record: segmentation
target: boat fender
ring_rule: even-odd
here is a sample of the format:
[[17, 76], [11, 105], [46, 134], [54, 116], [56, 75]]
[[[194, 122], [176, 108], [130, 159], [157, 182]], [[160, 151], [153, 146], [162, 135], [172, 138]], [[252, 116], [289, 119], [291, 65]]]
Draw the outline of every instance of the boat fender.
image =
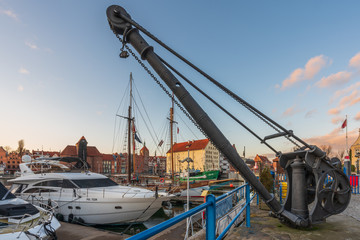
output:
[[47, 205], [48, 209], [51, 209], [52, 207], [52, 202], [50, 198], [48, 200], [48, 204]]
[[64, 221], [64, 217], [61, 213], [57, 213], [55, 216], [57, 220], [62, 221]]
[[79, 224], [84, 225], [85, 223], [85, 222], [80, 216], [77, 221]]
[[72, 223], [74, 219], [74, 215], [73, 214], [69, 214], [68, 218], [68, 222], [71, 223]]
[[165, 182], [164, 178], [160, 178], [160, 183], [164, 183]]

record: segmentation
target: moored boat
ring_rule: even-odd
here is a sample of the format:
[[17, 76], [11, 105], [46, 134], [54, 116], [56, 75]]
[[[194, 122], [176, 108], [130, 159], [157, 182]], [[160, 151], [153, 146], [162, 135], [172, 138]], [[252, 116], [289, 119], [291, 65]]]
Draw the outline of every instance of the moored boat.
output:
[[5, 240], [18, 239], [22, 240], [37, 239], [49, 239], [51, 238], [56, 239], [56, 235], [55, 231], [60, 227], [60, 223], [58, 221], [53, 215], [52, 209], [45, 209], [41, 207], [36, 207], [28, 202], [18, 198], [7, 189], [0, 182], [0, 240]]
[[[48, 158], [20, 164], [22, 176], [9, 181], [16, 185], [15, 194], [21, 198], [32, 202], [37, 205], [50, 201], [54, 201], [59, 205], [54, 211], [66, 221], [90, 224], [125, 224], [135, 222], [142, 222], [147, 220], [158, 210], [162, 207], [162, 202], [169, 199], [163, 194], [137, 187], [122, 186], [103, 175], [88, 171], [76, 172], [68, 171], [67, 167], [60, 163], [61, 158], [54, 159]], [[31, 168], [32, 164], [47, 166], [48, 172], [34, 173]], [[59, 172], [48, 166], [60, 166], [60, 169], [67, 170]]]

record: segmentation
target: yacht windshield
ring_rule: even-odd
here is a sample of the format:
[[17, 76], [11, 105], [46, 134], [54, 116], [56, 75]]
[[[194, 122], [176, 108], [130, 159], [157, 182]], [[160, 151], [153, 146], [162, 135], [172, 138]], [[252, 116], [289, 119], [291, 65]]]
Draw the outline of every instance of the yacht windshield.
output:
[[102, 178], [100, 179], [76, 179], [78, 180], [73, 179], [72, 181], [80, 188], [88, 188], [103, 187], [107, 187], [119, 185], [116, 183], [108, 178]]

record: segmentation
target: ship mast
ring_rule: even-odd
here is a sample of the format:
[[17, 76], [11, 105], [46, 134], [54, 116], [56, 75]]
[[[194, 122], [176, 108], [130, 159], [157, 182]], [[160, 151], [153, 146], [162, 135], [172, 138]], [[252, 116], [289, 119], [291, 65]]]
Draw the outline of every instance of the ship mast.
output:
[[129, 185], [131, 181], [131, 145], [131, 125], [132, 118], [131, 114], [132, 108], [132, 73], [130, 73], [130, 102], [128, 110], [128, 165], [128, 181]]
[[172, 107], [170, 109], [170, 131], [171, 137], [170, 135], [171, 153], [171, 165], [172, 179], [173, 183], [175, 182], [174, 175], [174, 168], [173, 151], [173, 131], [174, 115], [174, 93], [172, 96]]

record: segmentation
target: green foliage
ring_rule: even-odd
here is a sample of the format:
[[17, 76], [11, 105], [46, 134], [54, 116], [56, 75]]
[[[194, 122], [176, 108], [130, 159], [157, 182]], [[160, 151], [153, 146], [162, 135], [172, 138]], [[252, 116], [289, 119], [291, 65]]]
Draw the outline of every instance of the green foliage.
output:
[[274, 180], [270, 172], [270, 169], [267, 167], [266, 167], [261, 171], [260, 176], [260, 181], [265, 187], [269, 192], [273, 192], [273, 188]]
[[356, 170], [356, 169], [355, 165], [351, 165], [351, 172], [355, 172]]

